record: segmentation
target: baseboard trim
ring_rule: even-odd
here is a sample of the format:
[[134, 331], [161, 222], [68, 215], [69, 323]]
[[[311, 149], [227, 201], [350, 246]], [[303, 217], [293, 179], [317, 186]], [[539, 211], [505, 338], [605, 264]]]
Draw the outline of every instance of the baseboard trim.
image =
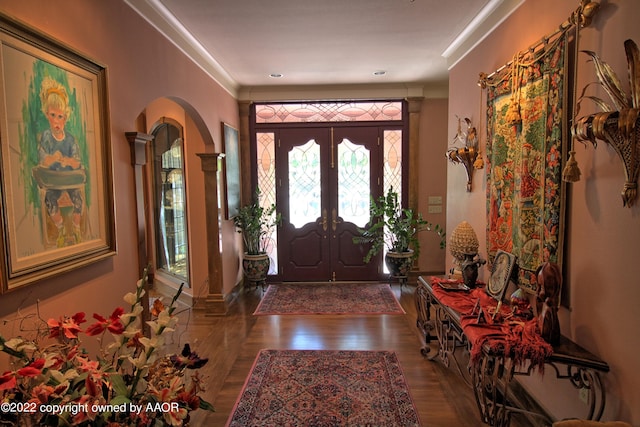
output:
[[199, 297], [193, 297], [193, 310], [203, 313], [206, 315], [217, 316], [223, 316], [227, 314], [231, 307], [236, 301], [238, 297], [245, 289], [243, 285], [243, 281], [241, 281], [232, 289], [230, 293], [222, 295], [222, 297], [218, 300], [216, 305], [220, 305], [224, 306], [224, 310], [211, 310], [211, 299], [209, 296]]

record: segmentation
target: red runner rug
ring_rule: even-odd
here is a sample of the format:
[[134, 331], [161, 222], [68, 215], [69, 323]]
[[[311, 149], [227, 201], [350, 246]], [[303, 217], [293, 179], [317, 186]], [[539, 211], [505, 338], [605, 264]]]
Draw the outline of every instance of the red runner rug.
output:
[[284, 284], [270, 285], [254, 313], [256, 315], [313, 314], [401, 314], [405, 313], [392, 291], [389, 284], [361, 284], [356, 283], [336, 284]]
[[226, 427], [292, 426], [363, 426], [405, 427], [420, 426], [419, 418], [395, 353], [391, 351], [332, 351], [310, 350], [261, 350], [227, 422]]

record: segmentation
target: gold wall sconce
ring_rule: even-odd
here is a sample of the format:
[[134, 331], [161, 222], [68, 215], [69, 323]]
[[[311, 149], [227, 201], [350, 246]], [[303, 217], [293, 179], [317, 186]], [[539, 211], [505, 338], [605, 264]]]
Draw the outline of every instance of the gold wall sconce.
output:
[[[590, 141], [596, 148], [598, 140], [604, 141], [615, 150], [623, 163], [625, 176], [625, 183], [621, 193], [623, 206], [630, 207], [635, 204], [638, 193], [638, 180], [640, 173], [640, 52], [634, 41], [630, 39], [625, 41], [624, 45], [627, 57], [631, 91], [629, 96], [622, 90], [617, 77], [610, 67], [593, 52], [589, 51], [582, 51], [588, 54], [594, 63], [599, 81], [611, 99], [611, 104], [596, 97], [583, 95], [577, 102], [578, 111], [580, 102], [585, 97], [596, 102], [604, 111], [575, 119], [571, 130], [575, 140], [583, 142]], [[572, 149], [563, 175], [566, 182], [573, 182], [579, 180], [580, 172], [574, 157], [575, 153]]]
[[[481, 169], [485, 166], [478, 147], [478, 142], [477, 129], [473, 127], [469, 118], [463, 118], [466, 125], [466, 130], [462, 131], [462, 119], [458, 116], [458, 128], [457, 133], [452, 143], [453, 147], [448, 150], [446, 154], [447, 158], [453, 163], [462, 164], [465, 168], [467, 179], [467, 184], [466, 188], [467, 192], [471, 192], [472, 188], [473, 169]], [[464, 146], [455, 146], [461, 142]]]

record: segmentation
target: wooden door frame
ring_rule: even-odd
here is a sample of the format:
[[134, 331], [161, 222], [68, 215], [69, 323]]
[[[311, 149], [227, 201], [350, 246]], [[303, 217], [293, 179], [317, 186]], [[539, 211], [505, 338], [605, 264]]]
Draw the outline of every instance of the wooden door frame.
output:
[[[421, 111], [425, 98], [421, 97], [408, 97], [403, 99], [404, 104], [402, 116], [403, 140], [403, 158], [408, 160], [403, 167], [403, 183], [402, 200], [406, 201], [407, 207], [417, 209], [418, 203], [418, 178], [420, 127]], [[265, 101], [239, 100], [238, 105], [240, 122], [239, 127], [239, 133], [241, 169], [246, 171], [248, 166], [250, 175], [244, 174], [241, 181], [241, 205], [247, 204], [252, 198], [257, 185], [256, 162], [256, 132], [267, 132], [279, 126], [288, 125], [284, 123], [255, 125], [255, 105], [259, 103], [265, 103]], [[379, 125], [390, 124], [398, 126], [399, 122], [384, 122], [370, 122]], [[279, 281], [280, 279], [278, 275], [269, 277], [273, 281]], [[312, 101], [320, 104], [325, 100]]]

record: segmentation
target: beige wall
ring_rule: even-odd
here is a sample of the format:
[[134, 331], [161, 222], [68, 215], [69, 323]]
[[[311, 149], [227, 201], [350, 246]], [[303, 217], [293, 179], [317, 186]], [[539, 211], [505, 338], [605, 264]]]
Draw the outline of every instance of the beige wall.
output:
[[[86, 311], [88, 318], [95, 312], [103, 314], [122, 304], [122, 295], [134, 289], [138, 277], [136, 212], [133, 171], [129, 145], [124, 132], [133, 131], [145, 132], [161, 116], [175, 117], [185, 126], [186, 164], [190, 192], [187, 203], [190, 210], [190, 249], [194, 264], [192, 275], [194, 288], [186, 291], [200, 297], [207, 290], [206, 243], [201, 237], [204, 233], [203, 175], [197, 153], [220, 151], [222, 120], [236, 127], [239, 123], [237, 101], [141, 18], [122, 1], [91, 1], [63, 0], [52, 2], [36, 0], [0, 0], [0, 11], [38, 29], [107, 67], [111, 125], [110, 136], [113, 158], [117, 255], [108, 259], [54, 278], [0, 296], [0, 319], [9, 321], [0, 325], [0, 333], [9, 336], [18, 332], [19, 326], [15, 318], [35, 313], [35, 302], [39, 301], [40, 317], [46, 319]], [[224, 288], [229, 291], [237, 282], [238, 259], [226, 254], [236, 248], [236, 234], [226, 221], [223, 225], [224, 239], [233, 243], [224, 246], [229, 268], [225, 269]]]
[[[418, 212], [422, 213], [424, 218], [431, 223], [446, 227], [446, 190], [447, 162], [445, 154], [448, 147], [447, 124], [447, 115], [448, 99], [425, 99], [422, 104], [419, 127], [418, 174]], [[421, 252], [418, 262], [419, 271], [429, 273], [442, 273], [444, 269], [446, 250], [440, 248], [440, 238], [434, 233], [424, 232], [419, 235], [421, 247]], [[442, 213], [429, 213], [429, 206], [428, 202], [430, 196], [442, 198]]]
[[[640, 372], [635, 365], [640, 349], [640, 312], [637, 307], [640, 300], [639, 278], [640, 274], [640, 207], [623, 208], [620, 193], [624, 180], [622, 164], [617, 155], [602, 141], [595, 150], [591, 145], [577, 144], [576, 150], [582, 173], [582, 180], [572, 185], [568, 201], [566, 256], [567, 273], [565, 280], [571, 287], [570, 309], [561, 309], [561, 332], [608, 362], [612, 370], [603, 377], [608, 395], [605, 419], [622, 419], [640, 426]], [[485, 101], [476, 83], [480, 72], [490, 73], [509, 61], [515, 52], [526, 48], [554, 30], [574, 11], [579, 2], [572, 0], [527, 0], [520, 8], [450, 71], [449, 140], [456, 132], [455, 116], [469, 116], [475, 124], [483, 122], [482, 134], [487, 123], [478, 105]], [[628, 80], [623, 42], [629, 37], [640, 43], [640, 3], [636, 0], [608, 0], [603, 6], [592, 26], [581, 31], [580, 48], [595, 51], [611, 64], [627, 89]], [[473, 224], [481, 242], [485, 242], [485, 192], [484, 173], [476, 172], [477, 184], [471, 194], [464, 190], [465, 175], [461, 167], [450, 165], [448, 171], [447, 198], [447, 223], [449, 232], [463, 219]], [[578, 402], [575, 409], [584, 409], [579, 402], [577, 389], [563, 389], [553, 381], [553, 370], [545, 371], [544, 384], [538, 378], [526, 381], [525, 385], [537, 395], [551, 412], [559, 417], [571, 416], [570, 406]], [[585, 55], [579, 57], [578, 84], [579, 91], [586, 83], [597, 80]], [[583, 112], [592, 112], [593, 108], [586, 102]], [[447, 264], [451, 266], [451, 256], [447, 254]], [[486, 256], [486, 248], [481, 243], [481, 249]]]

